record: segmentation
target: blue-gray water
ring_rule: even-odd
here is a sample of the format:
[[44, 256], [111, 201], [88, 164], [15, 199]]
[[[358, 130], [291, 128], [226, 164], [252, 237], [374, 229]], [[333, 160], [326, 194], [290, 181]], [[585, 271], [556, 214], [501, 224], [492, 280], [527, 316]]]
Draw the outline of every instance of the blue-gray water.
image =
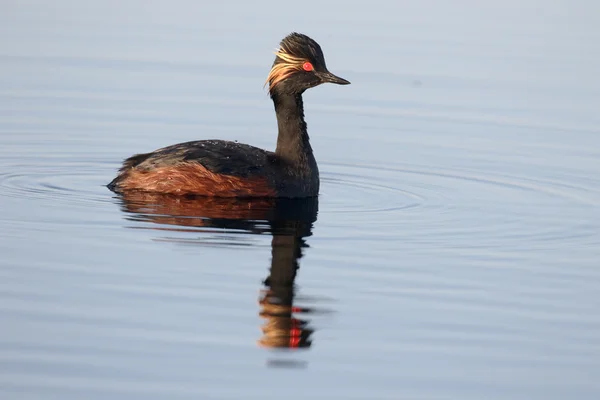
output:
[[[590, 399], [600, 397], [600, 50], [599, 6], [595, 1], [385, 2], [166, 2], [119, 1], [83, 2], [61, 0], [3, 2], [0, 16], [0, 398], [5, 399], [438, 399]], [[323, 179], [317, 217], [285, 208], [276, 218], [262, 204], [253, 210], [229, 204], [206, 204], [118, 198], [103, 186], [112, 179], [123, 157], [194, 139], [229, 139], [273, 149], [276, 129], [271, 102], [262, 87], [280, 39], [294, 29], [310, 35], [322, 45], [329, 69], [352, 82], [350, 86], [325, 85], [305, 93], [307, 123]], [[295, 283], [293, 315], [271, 316], [259, 302], [267, 291], [266, 278], [288, 279], [298, 248], [302, 251]], [[275, 350], [263, 344], [268, 339], [297, 345], [298, 337], [277, 336], [277, 325], [290, 332], [303, 330], [310, 346], [296, 350]]]

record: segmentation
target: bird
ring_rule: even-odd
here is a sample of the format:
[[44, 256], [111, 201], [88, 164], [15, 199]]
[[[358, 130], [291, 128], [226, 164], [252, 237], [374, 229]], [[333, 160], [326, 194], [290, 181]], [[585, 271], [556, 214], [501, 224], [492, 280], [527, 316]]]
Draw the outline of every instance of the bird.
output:
[[167, 146], [148, 153], [134, 155], [124, 160], [116, 176], [106, 187], [118, 195], [131, 190], [181, 196], [201, 196], [247, 198], [304, 198], [318, 196], [320, 184], [319, 169], [310, 144], [304, 115], [303, 94], [306, 90], [327, 83], [349, 85], [349, 81], [333, 74], [327, 68], [322, 49], [316, 41], [304, 34], [292, 32], [281, 40], [265, 84], [268, 88], [268, 94], [273, 102], [277, 121], [278, 133], [275, 151], [271, 151], [235, 141], [209, 139], [192, 141]]

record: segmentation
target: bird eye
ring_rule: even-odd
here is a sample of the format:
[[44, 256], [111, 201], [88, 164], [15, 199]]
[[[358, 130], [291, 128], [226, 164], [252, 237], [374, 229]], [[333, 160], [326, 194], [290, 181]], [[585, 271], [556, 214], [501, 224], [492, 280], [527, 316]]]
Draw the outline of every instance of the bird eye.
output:
[[314, 69], [313, 65], [309, 62], [305, 62], [302, 67], [306, 71], [313, 71]]

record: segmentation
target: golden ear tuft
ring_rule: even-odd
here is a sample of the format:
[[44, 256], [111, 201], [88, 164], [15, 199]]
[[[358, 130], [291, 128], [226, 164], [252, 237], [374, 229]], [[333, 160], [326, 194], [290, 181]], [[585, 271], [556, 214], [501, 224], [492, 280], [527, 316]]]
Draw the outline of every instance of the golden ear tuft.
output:
[[287, 78], [294, 73], [303, 69], [303, 65], [306, 60], [292, 55], [288, 53], [280, 47], [275, 53], [276, 56], [283, 61], [274, 65], [271, 70], [264, 85], [269, 84], [269, 92], [271, 92], [278, 83]]

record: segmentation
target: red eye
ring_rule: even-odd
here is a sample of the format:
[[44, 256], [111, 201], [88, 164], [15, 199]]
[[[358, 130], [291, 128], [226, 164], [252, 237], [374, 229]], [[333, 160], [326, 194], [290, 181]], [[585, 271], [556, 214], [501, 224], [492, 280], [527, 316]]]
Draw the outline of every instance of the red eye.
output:
[[313, 66], [310, 62], [305, 62], [302, 67], [306, 71], [313, 71], [314, 67]]

